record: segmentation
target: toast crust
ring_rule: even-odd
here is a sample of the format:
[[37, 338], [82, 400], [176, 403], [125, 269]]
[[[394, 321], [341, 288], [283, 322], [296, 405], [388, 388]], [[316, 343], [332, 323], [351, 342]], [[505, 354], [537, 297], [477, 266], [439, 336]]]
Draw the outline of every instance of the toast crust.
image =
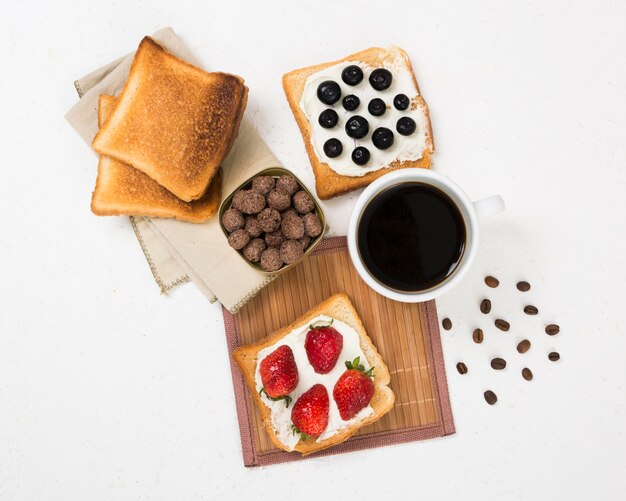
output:
[[263, 424], [273, 444], [278, 448], [288, 451], [290, 450], [278, 439], [271, 423], [271, 410], [262, 400], [256, 387], [255, 377], [258, 353], [263, 349], [276, 343], [294, 329], [308, 324], [311, 319], [322, 314], [342, 321], [357, 331], [359, 336], [360, 346], [366, 357], [371, 367], [375, 367], [374, 372], [375, 391], [370, 404], [375, 412], [354, 425], [346, 427], [331, 437], [318, 443], [315, 438], [311, 438], [299, 441], [294, 450], [306, 455], [328, 448], [343, 442], [356, 433], [360, 428], [376, 421], [392, 409], [395, 401], [395, 396], [389, 387], [390, 377], [389, 370], [366, 332], [365, 328], [348, 296], [342, 292], [331, 296], [304, 314], [289, 325], [278, 330], [259, 342], [236, 348], [232, 356], [240, 369], [252, 396], [261, 414]]
[[[204, 196], [194, 202], [183, 202], [144, 173], [115, 159], [102, 155], [99, 159], [96, 183], [91, 202], [91, 209], [94, 214], [101, 216], [124, 215], [136, 215], [166, 218], [175, 218], [182, 221], [197, 223], [205, 221], [215, 214], [221, 201], [222, 169], [218, 170]], [[117, 98], [107, 95], [100, 95], [98, 105], [98, 122], [101, 127], [107, 120], [115, 108]]]
[[93, 147], [97, 152], [119, 160], [145, 173], [182, 200], [187, 202], [198, 199], [203, 195], [234, 142], [247, 101], [247, 89], [241, 77], [224, 73], [208, 73], [174, 56], [149, 37], [145, 37], [140, 44], [131, 66], [130, 73], [113, 114], [94, 138]]
[[419, 94], [414, 104], [423, 110], [425, 115], [427, 124], [426, 137], [426, 147], [422, 154], [422, 158], [410, 161], [393, 161], [389, 167], [384, 167], [359, 177], [345, 176], [339, 174], [332, 170], [329, 165], [318, 158], [311, 141], [312, 130], [308, 119], [300, 107], [299, 103], [304, 90], [306, 79], [311, 75], [328, 67], [347, 61], [361, 61], [374, 67], [380, 66], [385, 62], [384, 49], [377, 47], [373, 47], [338, 60], [295, 70], [284, 75], [282, 79], [283, 88], [291, 109], [302, 135], [307, 153], [315, 175], [316, 191], [320, 199], [328, 199], [367, 186], [376, 179], [389, 172], [403, 168], [428, 168], [431, 164], [431, 155], [434, 151], [434, 142], [428, 106], [422, 96], [408, 56], [402, 49], [396, 47], [412, 77]]

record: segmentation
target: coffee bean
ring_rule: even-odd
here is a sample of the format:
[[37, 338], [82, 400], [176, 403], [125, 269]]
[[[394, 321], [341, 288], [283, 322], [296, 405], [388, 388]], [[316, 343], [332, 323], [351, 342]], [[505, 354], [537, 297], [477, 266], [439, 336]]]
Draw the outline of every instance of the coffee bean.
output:
[[442, 322], [442, 325], [445, 330], [450, 330], [452, 326], [452, 323], [450, 319], [448, 318], [444, 318]]
[[530, 348], [531, 347], [531, 343], [529, 340], [525, 339], [521, 341], [520, 341], [517, 346], [517, 351], [522, 354], [527, 352]]
[[554, 324], [550, 324], [545, 327], [545, 331], [547, 335], [553, 336], [559, 333], [560, 332], [560, 328], [558, 325]]
[[525, 281], [521, 281], [516, 284], [518, 290], [524, 292], [528, 291], [531, 287], [529, 283]]
[[496, 278], [492, 276], [486, 276], [484, 280], [487, 286], [494, 288], [498, 287], [499, 283], [499, 280]]
[[493, 405], [497, 402], [497, 398], [496, 394], [492, 391], [488, 390], [484, 392], [484, 397], [486, 401], [489, 405]]
[[497, 328], [505, 332], [509, 330], [510, 326], [510, 324], [506, 321], [502, 319], [496, 319], [494, 323]]
[[559, 360], [560, 358], [560, 354], [557, 352], [550, 352], [548, 356], [549, 360], [555, 362]]
[[458, 362], [456, 365], [457, 371], [462, 375], [466, 374], [468, 371], [468, 369], [465, 363], [461, 362]]
[[484, 337], [482, 329], [478, 328], [473, 331], [473, 333], [472, 338], [475, 343], [479, 344], [483, 342]]
[[523, 312], [529, 315], [537, 315], [538, 313], [538, 308], [532, 305], [527, 305], [528, 306], [525, 306]]
[[533, 379], [533, 375], [532, 371], [528, 368], [523, 368], [522, 371], [522, 376], [526, 381], [530, 381]]
[[497, 357], [491, 360], [491, 367], [495, 370], [502, 370], [506, 368], [506, 361], [501, 358]]
[[480, 304], [480, 311], [484, 314], [488, 314], [491, 310], [491, 301], [488, 299], [483, 299]]

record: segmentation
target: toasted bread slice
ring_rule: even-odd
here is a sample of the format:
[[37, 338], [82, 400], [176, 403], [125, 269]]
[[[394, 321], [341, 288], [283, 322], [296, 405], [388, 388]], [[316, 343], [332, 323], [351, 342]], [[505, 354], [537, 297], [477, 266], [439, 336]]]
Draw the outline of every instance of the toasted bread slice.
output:
[[94, 138], [93, 147], [98, 153], [117, 159], [142, 171], [182, 200], [189, 202], [203, 195], [234, 142], [247, 101], [247, 88], [240, 77], [223, 73], [208, 73], [175, 57], [149, 37], [145, 37], [140, 44], [130, 69], [130, 74], [113, 113]]
[[[366, 186], [379, 177], [394, 170], [415, 167], [428, 168], [431, 164], [431, 155], [434, 151], [434, 144], [428, 109], [427, 105], [420, 93], [408, 56], [403, 50], [397, 47], [386, 49], [375, 47], [348, 56], [339, 60], [295, 70], [284, 75], [282, 81], [284, 90], [291, 109], [302, 134], [308, 156], [314, 172], [316, 185], [316, 191], [320, 199], [328, 199]], [[309, 120], [304, 112], [300, 107], [300, 101], [305, 88], [306, 81], [309, 76], [326, 68], [346, 61], [361, 62], [374, 67], [381, 67], [386, 65], [393, 65], [396, 58], [408, 69], [413, 78], [418, 94], [413, 105], [420, 108], [424, 111], [427, 125], [425, 147], [420, 158], [416, 160], [393, 161], [390, 165], [383, 167], [359, 177], [344, 176], [334, 171], [330, 166], [317, 156], [312, 141], [312, 128]]]
[[[281, 329], [255, 344], [239, 347], [232, 354], [241, 371], [260, 412], [264, 426], [270, 438], [276, 447], [285, 450], [290, 451], [278, 438], [271, 422], [271, 409], [263, 402], [256, 387], [255, 377], [258, 353], [263, 349], [276, 343], [294, 329], [306, 325], [315, 317], [322, 314], [341, 321], [355, 329], [359, 336], [360, 346], [370, 366], [374, 368], [374, 378], [375, 392], [369, 405], [374, 409], [374, 413], [355, 424], [347, 427], [325, 440], [317, 442], [315, 438], [301, 439], [294, 449], [305, 455], [342, 443], [364, 426], [376, 421], [392, 409], [395, 399], [393, 392], [389, 387], [390, 375], [387, 367], [367, 334], [355, 308], [346, 294], [341, 293], [331, 296], [296, 320], [291, 324]], [[328, 395], [331, 400], [333, 395]]]
[[[140, 171], [113, 158], [101, 155], [99, 160], [96, 186], [92, 195], [91, 209], [94, 214], [102, 216], [115, 215], [137, 215], [166, 218], [174, 218], [184, 221], [198, 223], [206, 220], [216, 213], [221, 200], [222, 173], [220, 168], [203, 197], [195, 201], [185, 202], [179, 199], [148, 176]], [[102, 126], [114, 110], [117, 98], [100, 94], [98, 106], [98, 125]]]

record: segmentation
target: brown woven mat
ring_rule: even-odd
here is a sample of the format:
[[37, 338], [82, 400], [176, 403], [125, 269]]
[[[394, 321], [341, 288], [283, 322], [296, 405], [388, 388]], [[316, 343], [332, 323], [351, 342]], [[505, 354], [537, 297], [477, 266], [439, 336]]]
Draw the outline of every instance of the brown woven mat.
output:
[[[365, 427], [344, 443], [306, 457], [316, 457], [449, 435], [455, 432], [444, 367], [435, 302], [412, 304], [395, 302], [377, 294], [360, 279], [349, 258], [345, 237], [336, 237], [323, 240], [314, 252], [300, 264], [282, 275], [266, 287], [234, 316], [223, 308], [229, 355], [239, 345], [257, 341], [283, 326], [288, 324], [333, 293], [344, 292], [351, 298], [369, 334], [388, 366], [391, 374], [391, 387], [397, 397], [394, 408], [379, 421]], [[303, 459], [298, 452], [291, 453], [276, 449], [267, 436], [254, 403], [239, 371], [231, 358], [231, 366], [245, 466], [258, 466]]]

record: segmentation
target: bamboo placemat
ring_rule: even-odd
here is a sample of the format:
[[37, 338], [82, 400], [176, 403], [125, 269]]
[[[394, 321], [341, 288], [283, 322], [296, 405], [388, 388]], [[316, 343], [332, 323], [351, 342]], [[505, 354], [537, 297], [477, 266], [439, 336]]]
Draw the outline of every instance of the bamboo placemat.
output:
[[[344, 443], [306, 457], [322, 456], [386, 445], [438, 437], [453, 434], [455, 430], [450, 405], [440, 340], [435, 301], [417, 304], [395, 302], [376, 293], [363, 282], [350, 261], [345, 237], [336, 237], [323, 240], [315, 251], [297, 266], [282, 275], [266, 287], [234, 316], [223, 308], [229, 355], [239, 345], [255, 342], [294, 320], [299, 316], [334, 293], [345, 292], [352, 300], [371, 338], [389, 367], [391, 378], [390, 385], [396, 396], [394, 408], [379, 421], [365, 427]], [[242, 377], [231, 356], [231, 366], [245, 466], [257, 466], [304, 459], [298, 452], [291, 453], [276, 449], [267, 436], [256, 408]]]

